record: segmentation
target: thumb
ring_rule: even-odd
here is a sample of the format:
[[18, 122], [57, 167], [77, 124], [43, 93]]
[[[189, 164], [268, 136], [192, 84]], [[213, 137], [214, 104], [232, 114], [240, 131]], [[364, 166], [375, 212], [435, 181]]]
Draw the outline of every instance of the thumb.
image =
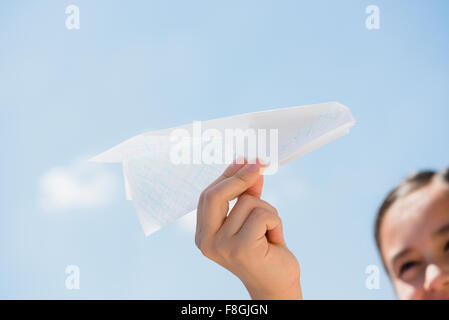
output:
[[[263, 174], [261, 174], [255, 183], [247, 189], [244, 193], [246, 193], [256, 197], [259, 198], [261, 197], [262, 190], [263, 188], [264, 178]], [[264, 162], [257, 158], [256, 160], [259, 165], [261, 166], [262, 170], [265, 166]]]
[[249, 194], [258, 198], [260, 198], [262, 192], [264, 179], [262, 174], [255, 183], [244, 192], [245, 193]]

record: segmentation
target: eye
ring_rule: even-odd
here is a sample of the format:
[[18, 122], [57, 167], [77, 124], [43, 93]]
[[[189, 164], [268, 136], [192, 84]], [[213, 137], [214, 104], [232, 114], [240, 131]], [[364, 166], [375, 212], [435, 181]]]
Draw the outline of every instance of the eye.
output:
[[408, 270], [417, 265], [418, 263], [414, 261], [409, 261], [411, 262], [407, 262], [402, 265], [400, 269], [400, 272], [399, 272], [402, 277], [402, 274], [406, 272]]
[[444, 249], [444, 251], [449, 251], [449, 241], [448, 241], [445, 246]]

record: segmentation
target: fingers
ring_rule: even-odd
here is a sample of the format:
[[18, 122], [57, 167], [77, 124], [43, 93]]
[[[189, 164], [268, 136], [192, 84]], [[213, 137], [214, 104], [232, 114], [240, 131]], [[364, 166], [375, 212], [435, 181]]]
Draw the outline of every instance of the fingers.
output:
[[[254, 196], [258, 198], [260, 198], [262, 192], [264, 180], [264, 176], [261, 174], [255, 183], [251, 186], [245, 191], [245, 194], [249, 194]], [[257, 159], [258, 163], [262, 166], [262, 168], [261, 170], [265, 169], [263, 167], [266, 165], [258, 159]]]
[[244, 192], [247, 194], [249, 194], [259, 198], [261, 197], [262, 189], [263, 189], [264, 177], [263, 175], [260, 175], [257, 181], [250, 187]]
[[204, 190], [201, 194], [199, 200], [197, 208], [197, 216], [196, 233], [198, 234], [201, 230], [201, 217], [203, 210], [202, 210], [204, 198], [204, 195], [208, 189], [225, 179], [228, 178], [233, 175], [248, 162], [246, 160], [244, 157], [238, 157], [230, 164], [220, 176], [207, 187]]
[[[208, 190], [212, 195], [216, 193], [219, 196], [213, 199], [215, 200], [224, 201], [230, 201], [234, 199], [247, 190], [251, 190], [256, 193], [260, 195], [261, 190], [259, 190], [262, 185], [260, 185], [261, 170], [263, 167], [263, 163], [259, 160], [255, 163], [248, 163], [237, 171], [235, 174], [225, 179], [212, 187]], [[259, 189], [254, 189], [254, 187], [258, 187]], [[249, 188], [253, 187], [253, 189]]]
[[245, 222], [252, 211], [257, 208], [262, 208], [273, 213], [273, 214], [278, 215], [276, 208], [275, 208], [267, 202], [249, 194], [245, 192], [243, 195], [241, 195], [226, 219], [223, 224], [219, 232], [227, 236], [231, 236], [239, 232]]
[[247, 162], [246, 158], [242, 157], [238, 157], [230, 164], [220, 176], [205, 189], [206, 190], [212, 187], [218, 183], [234, 175], [238, 170], [244, 166]]
[[255, 208], [250, 214], [240, 230], [236, 235], [244, 242], [254, 242], [255, 240], [262, 239], [266, 237], [268, 241], [274, 244], [286, 245], [283, 237], [282, 224], [281, 220], [278, 215], [275, 214], [269, 210], [262, 208]]
[[233, 175], [223, 180], [206, 190], [203, 195], [202, 210], [204, 212], [201, 216], [201, 225], [202, 233], [210, 234], [211, 235], [216, 233], [222, 225], [227, 215], [229, 207], [229, 202], [244, 192], [258, 181], [260, 176], [261, 162], [251, 164], [246, 164]]

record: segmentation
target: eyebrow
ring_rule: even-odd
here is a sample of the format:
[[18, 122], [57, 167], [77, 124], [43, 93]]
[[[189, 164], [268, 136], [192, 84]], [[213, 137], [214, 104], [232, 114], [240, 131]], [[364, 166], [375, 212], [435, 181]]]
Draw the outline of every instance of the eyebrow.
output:
[[[401, 258], [411, 252], [413, 250], [410, 248], [406, 248], [402, 250], [395, 254], [391, 260], [393, 265], [395, 264], [397, 260]], [[448, 223], [444, 225], [432, 234], [434, 235], [432, 236], [440, 236], [448, 232], [449, 232], [449, 223]]]
[[449, 232], [449, 223], [447, 223], [436, 231], [435, 231], [433, 235], [441, 235], [446, 233]]
[[413, 250], [410, 248], [406, 248], [400, 251], [396, 254], [395, 254], [391, 260], [393, 265], [394, 265], [397, 260], [406, 255]]

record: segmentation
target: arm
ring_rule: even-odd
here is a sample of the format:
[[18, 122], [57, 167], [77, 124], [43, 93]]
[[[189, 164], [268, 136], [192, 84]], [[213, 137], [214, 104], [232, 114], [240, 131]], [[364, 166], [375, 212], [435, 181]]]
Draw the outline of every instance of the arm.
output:
[[[202, 193], [199, 200], [197, 212], [197, 226], [195, 238], [196, 245], [205, 256], [226, 268], [237, 276], [243, 283], [247, 289], [252, 299], [303, 299], [300, 284], [300, 269], [296, 258], [288, 249], [284, 240], [281, 221], [275, 208], [268, 203], [260, 199], [263, 183], [263, 176], [260, 172], [263, 167], [262, 163], [250, 164], [244, 164], [233, 163], [210, 185]], [[231, 212], [227, 215], [229, 208], [228, 202], [238, 197], [237, 201]]]

